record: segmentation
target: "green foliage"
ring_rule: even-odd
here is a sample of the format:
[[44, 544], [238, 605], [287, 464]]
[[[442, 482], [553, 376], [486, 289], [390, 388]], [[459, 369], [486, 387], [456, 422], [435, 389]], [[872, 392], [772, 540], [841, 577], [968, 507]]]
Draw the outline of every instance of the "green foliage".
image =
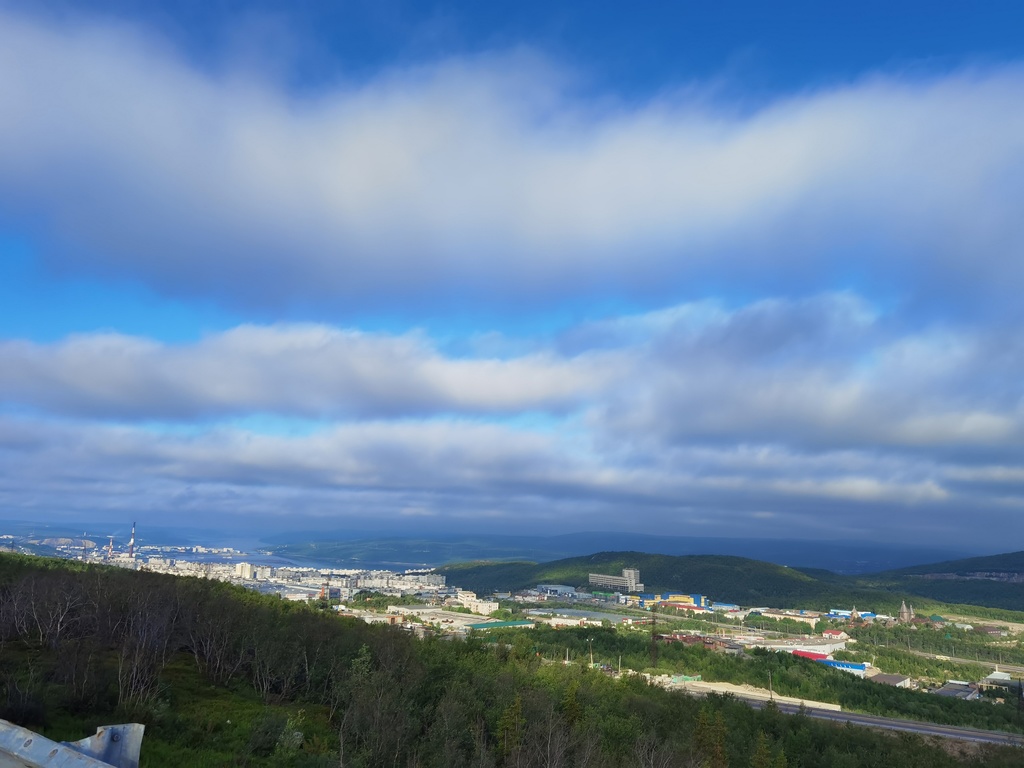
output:
[[[141, 611], [147, 620], [164, 616], [159, 647], [143, 659], [157, 675], [142, 678], [146, 704], [136, 712], [147, 726], [141, 768], [156, 766], [445, 766], [547, 766], [748, 765], [771, 754], [773, 767], [924, 765], [943, 767], [965, 764], [998, 768], [1020, 764], [1016, 750], [987, 748], [963, 762], [925, 741], [783, 715], [769, 707], [760, 712], [732, 699], [712, 696], [703, 702], [649, 685], [638, 675], [615, 679], [600, 672], [560, 663], [567, 646], [573, 659], [589, 658], [588, 639], [593, 639], [595, 660], [614, 665], [620, 653], [626, 666], [642, 666], [649, 657], [649, 636], [610, 629], [497, 631], [490, 642], [433, 638], [421, 641], [393, 628], [367, 625], [214, 582], [104, 569], [50, 567], [49, 562], [0, 560], [0, 701], [24, 714], [37, 702], [37, 729], [55, 739], [78, 739], [102, 724], [129, 716], [119, 698], [118, 666], [125, 646], [140, 641], [130, 635], [129, 613]], [[922, 702], [908, 692], [876, 686], [791, 657], [760, 654], [745, 661], [678, 644], [660, 647], [659, 666], [703, 672], [706, 679], [748, 678], [759, 684], [770, 669], [778, 691], [827, 690], [854, 708], [904, 709]], [[59, 628], [29, 618], [74, 596], [66, 625]], [[973, 702], [934, 702], [936, 717], [955, 716], [966, 722]], [[1010, 710], [982, 703], [976, 711]]]
[[[1012, 707], [995, 707], [986, 702], [970, 702], [937, 697], [923, 692], [894, 688], [869, 681], [790, 654], [759, 651], [739, 658], [680, 643], [659, 643], [658, 668], [649, 668], [649, 634], [635, 631], [591, 628], [556, 629], [539, 626], [530, 633], [533, 644], [545, 658], [554, 661], [564, 659], [567, 650], [574, 661], [587, 662], [591, 639], [595, 661], [615, 668], [620, 657], [624, 668], [648, 671], [652, 674], [700, 674], [705, 681], [747, 683], [767, 689], [771, 672], [773, 688], [777, 694], [840, 704], [845, 709], [886, 716], [997, 730], [1022, 732]], [[876, 648], [868, 655], [877, 654], [876, 664], [888, 671], [894, 659], [906, 657], [909, 663], [918, 664], [911, 672], [933, 672], [937, 680], [976, 678], [978, 670], [947, 662], [924, 659], [890, 648], [891, 657]], [[498, 643], [514, 641], [514, 631], [493, 630], [490, 634]], [[851, 656], [850, 660], [871, 660], [855, 652], [838, 652], [836, 657]]]
[[1024, 551], [969, 558], [953, 561], [948, 561], [908, 567], [889, 572], [889, 574], [900, 576], [906, 575], [947, 574], [967, 575], [977, 573], [1024, 573]]
[[930, 681], [939, 685], [950, 679], [967, 680], [979, 680], [991, 671], [982, 666], [928, 658], [912, 654], [898, 648], [883, 648], [838, 651], [833, 656], [838, 660], [871, 663], [888, 673], [903, 674], [918, 680]]
[[523, 589], [541, 583], [561, 583], [587, 587], [589, 572], [616, 574], [626, 567], [639, 567], [648, 592], [679, 591], [709, 595], [712, 599], [749, 606], [800, 607], [824, 611], [835, 606], [856, 606], [895, 615], [902, 600], [914, 603], [920, 612], [952, 612], [1008, 621], [1023, 622], [1024, 594], [1018, 584], [978, 579], [959, 580], [923, 578], [926, 574], [988, 572], [1024, 573], [1024, 552], [862, 576], [845, 576], [818, 569], [789, 568], [755, 560], [725, 556], [673, 556], [628, 552], [605, 552], [549, 562], [477, 562], [449, 564], [437, 570], [454, 583], [481, 592]]
[[424, 605], [423, 601], [411, 596], [387, 596], [378, 592], [369, 592], [367, 593], [361, 593], [353, 597], [349, 604], [363, 610], [371, 610], [379, 612], [387, 611], [388, 606], [405, 606]]
[[914, 651], [959, 658], [975, 660], [977, 670], [983, 669], [984, 661], [990, 664], [1007, 664], [1024, 665], [1024, 650], [1019, 641], [1009, 640], [996, 641], [975, 631], [949, 626], [940, 629], [923, 626], [911, 628], [905, 626], [887, 627], [876, 625], [868, 625], [849, 630], [860, 645], [869, 645], [878, 650], [887, 649]]
[[768, 738], [763, 731], [759, 731], [756, 747], [751, 759], [750, 764], [751, 768], [772, 768], [775, 761]]
[[708, 768], [728, 768], [728, 762], [726, 743], [728, 734], [721, 710], [714, 711], [706, 707], [701, 709], [694, 732], [694, 743], [697, 754], [702, 758], [702, 764]]
[[813, 634], [817, 631], [815, 627], [801, 621], [785, 618], [781, 619], [767, 618], [752, 613], [742, 622], [744, 626], [761, 629], [765, 629], [790, 635], [805, 636]]
[[[1024, 611], [1024, 595], [1018, 583], [1013, 583], [1012, 578], [1024, 574], [1024, 551], [910, 567], [867, 577], [863, 581], [885, 589], [903, 591], [939, 602], [970, 609], [970, 615], [1020, 622], [1021, 618], [1009, 612]], [[979, 612], [975, 606], [983, 606], [993, 610], [989, 612]], [[967, 578], [978, 574], [989, 574], [987, 578]], [[927, 609], [933, 607], [918, 603], [918, 608]]]

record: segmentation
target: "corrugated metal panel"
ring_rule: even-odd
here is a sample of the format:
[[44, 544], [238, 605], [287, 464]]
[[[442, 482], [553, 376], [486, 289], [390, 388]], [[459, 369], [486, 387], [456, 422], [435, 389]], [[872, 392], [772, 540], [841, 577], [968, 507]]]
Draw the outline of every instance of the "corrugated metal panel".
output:
[[55, 742], [27, 729], [0, 719], [0, 768], [138, 768], [139, 757], [144, 730], [143, 724], [126, 724], [100, 727], [94, 736], [74, 742]]

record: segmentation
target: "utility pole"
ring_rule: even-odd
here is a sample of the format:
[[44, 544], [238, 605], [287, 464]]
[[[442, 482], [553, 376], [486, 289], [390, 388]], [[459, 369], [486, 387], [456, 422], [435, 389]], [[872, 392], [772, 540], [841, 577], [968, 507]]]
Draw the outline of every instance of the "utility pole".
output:
[[1024, 705], [1024, 677], [1018, 676], [1017, 705], [1018, 724], [1020, 725], [1022, 705]]
[[772, 675], [771, 670], [768, 670], [769, 689], [770, 693], [770, 700], [773, 701], [773, 692]]
[[593, 654], [593, 639], [592, 637], [588, 639], [589, 644], [590, 656], [590, 665], [592, 669], [594, 665]]
[[651, 667], [657, 667], [658, 663], [658, 650], [656, 638], [657, 606], [656, 603], [651, 608], [652, 617], [651, 632], [650, 651]]

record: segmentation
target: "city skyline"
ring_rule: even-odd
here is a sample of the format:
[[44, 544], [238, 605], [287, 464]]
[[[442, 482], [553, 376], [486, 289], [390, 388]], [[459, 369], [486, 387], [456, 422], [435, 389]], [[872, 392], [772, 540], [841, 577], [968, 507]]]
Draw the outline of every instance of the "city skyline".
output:
[[850, 12], [807, 2], [769, 11], [752, 2], [699, 11], [661, 2], [642, 15], [605, 5], [312, 3], [286, 9], [264, 2], [102, 2], [0, 2], [0, 516], [13, 521], [139, 520], [141, 525], [503, 533], [592, 531], [894, 542], [988, 550], [995, 535], [1017, 550], [1024, 504], [1024, 352], [1020, 335], [1023, 229], [1017, 207], [1024, 180], [1024, 49], [1014, 34], [1024, 15], [1014, 4], [867, 3]]

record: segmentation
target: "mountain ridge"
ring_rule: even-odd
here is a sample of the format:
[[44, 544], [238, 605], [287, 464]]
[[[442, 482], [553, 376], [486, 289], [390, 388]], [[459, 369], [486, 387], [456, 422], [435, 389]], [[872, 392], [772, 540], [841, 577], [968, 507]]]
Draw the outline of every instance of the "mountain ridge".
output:
[[848, 576], [820, 569], [788, 567], [753, 559], [726, 555], [661, 555], [632, 551], [607, 551], [549, 562], [496, 562], [480, 561], [451, 564], [436, 569], [460, 586], [480, 592], [513, 591], [545, 583], [559, 583], [578, 587], [587, 585], [589, 572], [618, 575], [624, 567], [637, 567], [647, 592], [674, 591], [705, 594], [714, 600], [750, 606], [795, 607], [824, 610], [837, 606], [871, 608], [878, 612], [895, 613], [903, 600], [924, 604], [928, 601], [1014, 611], [1024, 611], [1024, 592], [1018, 584], [976, 579], [953, 580], [921, 578], [940, 566], [947, 569], [962, 564], [1013, 562], [1004, 558], [1020, 556], [1024, 568], [1024, 552], [952, 561], [864, 576]]

